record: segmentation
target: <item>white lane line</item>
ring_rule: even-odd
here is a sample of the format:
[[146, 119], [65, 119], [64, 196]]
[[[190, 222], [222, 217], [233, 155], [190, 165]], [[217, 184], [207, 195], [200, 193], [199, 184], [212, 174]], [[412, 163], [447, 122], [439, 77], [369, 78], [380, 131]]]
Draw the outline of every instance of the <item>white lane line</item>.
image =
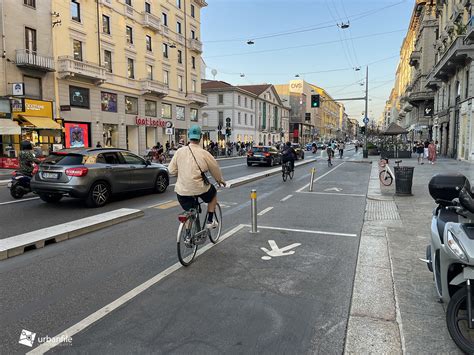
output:
[[[307, 233], [312, 234], [331, 235], [336, 236], [353, 237], [357, 237], [357, 234], [340, 233], [323, 231], [306, 230], [298, 229], [283, 228], [277, 227], [266, 226], [262, 226], [258, 225], [258, 229], [264, 229], [277, 230], [294, 232]], [[246, 225], [246, 227], [251, 227], [250, 225]]]
[[244, 166], [247, 164], [237, 164], [235, 165], [220, 167], [221, 170], [224, 169], [236, 167], [240, 166]]
[[286, 201], [292, 197], [294, 196], [290, 194], [291, 195], [288, 195], [279, 201], [283, 202]]
[[[345, 162], [342, 162], [342, 163], [333, 168], [324, 174], [315, 179], [314, 182], [315, 182], [321, 179], [330, 173], [337, 169], [341, 166], [345, 164]], [[308, 187], [309, 187], [310, 183], [308, 183], [296, 191], [296, 192], [300, 192]]]
[[[178, 262], [143, 283], [102, 308], [93, 313], [84, 319], [65, 330], [56, 336], [27, 353], [28, 354], [43, 354], [61, 344], [61, 342], [57, 339], [67, 339], [71, 337], [85, 329], [134, 298], [176, 271], [183, 267], [181, 264]], [[221, 243], [228, 238], [242, 229], [245, 225], [239, 225], [234, 228], [223, 235], [222, 235], [217, 244], [209, 243], [197, 252], [197, 256], [199, 256], [211, 248]]]
[[258, 213], [257, 216], [262, 216], [266, 213], [273, 209], [275, 207], [269, 207], [265, 209]]
[[166, 200], [168, 201], [164, 201], [154, 205], [151, 205], [144, 208], [146, 209], [153, 208], [169, 203], [173, 201], [174, 200]]
[[22, 199], [12, 201], [4, 202], [0, 203], [0, 205], [5, 205], [9, 204], [18, 203], [34, 200], [39, 199], [39, 197], [34, 197], [30, 198]]
[[328, 195], [343, 196], [362, 197], [366, 197], [366, 195], [362, 194], [341, 193], [320, 192], [319, 192], [300, 191], [298, 192], [300, 193], [314, 194], [321, 195]]

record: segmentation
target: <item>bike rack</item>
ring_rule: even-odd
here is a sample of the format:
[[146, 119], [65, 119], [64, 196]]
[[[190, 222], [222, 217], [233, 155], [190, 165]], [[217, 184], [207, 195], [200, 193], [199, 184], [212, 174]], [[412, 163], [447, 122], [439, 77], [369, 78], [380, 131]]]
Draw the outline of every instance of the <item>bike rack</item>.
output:
[[251, 200], [251, 233], [258, 233], [257, 226], [257, 194], [256, 189], [252, 189], [251, 192], [250, 196]]
[[316, 169], [315, 168], [311, 168], [311, 178], [309, 187], [309, 191], [312, 192], [313, 192], [314, 175], [316, 171]]

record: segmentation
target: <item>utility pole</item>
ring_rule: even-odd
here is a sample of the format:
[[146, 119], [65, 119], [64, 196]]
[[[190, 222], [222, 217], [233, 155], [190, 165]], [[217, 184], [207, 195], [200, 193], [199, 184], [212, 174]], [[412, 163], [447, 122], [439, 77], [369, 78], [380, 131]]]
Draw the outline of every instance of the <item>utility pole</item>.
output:
[[363, 153], [363, 158], [368, 158], [368, 150], [367, 146], [368, 142], [368, 96], [368, 65], [366, 68], [366, 82], [365, 101], [365, 112], [364, 116], [365, 132], [365, 141]]

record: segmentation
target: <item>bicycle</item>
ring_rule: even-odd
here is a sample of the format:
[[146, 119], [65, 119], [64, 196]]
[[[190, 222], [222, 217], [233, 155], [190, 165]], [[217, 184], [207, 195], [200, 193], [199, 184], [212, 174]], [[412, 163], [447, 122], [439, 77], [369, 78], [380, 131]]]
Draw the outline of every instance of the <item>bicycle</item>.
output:
[[282, 164], [282, 177], [284, 182], [286, 182], [287, 178], [290, 177], [290, 179], [293, 179], [294, 173], [295, 172], [291, 169], [290, 162], [288, 161]]
[[[379, 174], [379, 178], [382, 185], [386, 186], [390, 186], [393, 182], [394, 173], [393, 172], [390, 168], [389, 164], [389, 160], [386, 158], [382, 158], [379, 163], [379, 166], [384, 169], [382, 169]], [[399, 164], [403, 161], [401, 160], [397, 160], [394, 162], [398, 165], [396, 166], [399, 167]]]
[[218, 222], [218, 227], [214, 229], [210, 229], [206, 228], [207, 218], [208, 220], [208, 211], [201, 225], [200, 216], [202, 212], [201, 204], [205, 202], [200, 202], [196, 196], [195, 198], [195, 203], [196, 207], [178, 216], [180, 223], [177, 235], [177, 248], [178, 258], [181, 264], [186, 267], [192, 263], [197, 252], [198, 246], [204, 244], [208, 237], [213, 244], [217, 243], [220, 237], [222, 229], [222, 210], [218, 203], [216, 207], [213, 218]]

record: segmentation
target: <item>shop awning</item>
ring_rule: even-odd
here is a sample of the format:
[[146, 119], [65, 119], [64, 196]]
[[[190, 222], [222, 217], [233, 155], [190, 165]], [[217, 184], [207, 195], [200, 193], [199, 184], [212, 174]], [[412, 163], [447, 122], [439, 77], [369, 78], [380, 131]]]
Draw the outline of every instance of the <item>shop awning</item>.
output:
[[63, 128], [59, 124], [50, 118], [46, 117], [37, 117], [21, 115], [21, 118], [28, 122], [34, 126], [38, 129], [53, 129], [60, 130]]
[[15, 122], [10, 119], [0, 119], [0, 135], [20, 135], [21, 133], [21, 127]]

